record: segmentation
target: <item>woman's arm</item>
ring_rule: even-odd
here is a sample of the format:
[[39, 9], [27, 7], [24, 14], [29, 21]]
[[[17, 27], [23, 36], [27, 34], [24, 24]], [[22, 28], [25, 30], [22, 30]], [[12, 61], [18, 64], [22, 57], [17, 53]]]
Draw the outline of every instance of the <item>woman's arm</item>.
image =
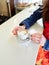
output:
[[19, 24], [20, 26], [25, 25], [26, 30], [27, 29], [31, 27], [32, 25], [36, 23], [38, 19], [42, 18], [42, 8], [38, 8], [30, 17], [24, 20]]

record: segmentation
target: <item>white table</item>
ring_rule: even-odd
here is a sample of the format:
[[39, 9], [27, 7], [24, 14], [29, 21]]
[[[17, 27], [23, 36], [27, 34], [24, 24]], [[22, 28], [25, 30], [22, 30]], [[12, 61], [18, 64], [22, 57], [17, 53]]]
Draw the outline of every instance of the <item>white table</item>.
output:
[[[27, 8], [21, 12], [10, 19], [4, 23], [5, 24], [0, 25], [0, 65], [35, 65], [35, 60], [36, 58], [39, 45], [39, 44], [34, 43], [30, 41], [28, 42], [25, 41], [25, 43], [17, 38], [16, 36], [12, 35], [11, 31], [15, 25], [17, 25], [23, 20], [28, 17], [32, 14], [32, 9], [34, 11], [35, 10], [34, 7], [29, 7], [31, 8]], [[40, 32], [41, 34], [42, 32], [42, 28], [37, 22], [35, 25], [31, 27], [32, 30], [32, 28]], [[37, 8], [36, 6], [35, 8]]]

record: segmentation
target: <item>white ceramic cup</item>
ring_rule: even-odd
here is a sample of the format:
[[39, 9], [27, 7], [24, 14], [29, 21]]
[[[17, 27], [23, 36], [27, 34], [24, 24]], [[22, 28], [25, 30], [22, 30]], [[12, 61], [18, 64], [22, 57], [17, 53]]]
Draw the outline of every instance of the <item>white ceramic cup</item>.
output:
[[20, 30], [22, 31], [17, 31], [18, 37], [22, 40], [24, 40], [29, 39], [29, 35], [27, 30]]

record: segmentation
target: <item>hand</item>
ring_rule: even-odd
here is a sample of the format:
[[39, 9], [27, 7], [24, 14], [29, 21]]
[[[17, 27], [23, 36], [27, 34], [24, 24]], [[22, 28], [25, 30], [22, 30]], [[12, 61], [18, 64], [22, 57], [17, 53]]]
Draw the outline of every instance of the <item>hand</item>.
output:
[[17, 35], [17, 31], [21, 29], [21, 30], [26, 28], [25, 27], [23, 24], [23, 26], [19, 26], [14, 28], [12, 31], [13, 35]]
[[42, 39], [42, 34], [38, 33], [35, 33], [31, 35], [31, 40], [35, 42], [36, 43], [40, 43], [41, 37]]

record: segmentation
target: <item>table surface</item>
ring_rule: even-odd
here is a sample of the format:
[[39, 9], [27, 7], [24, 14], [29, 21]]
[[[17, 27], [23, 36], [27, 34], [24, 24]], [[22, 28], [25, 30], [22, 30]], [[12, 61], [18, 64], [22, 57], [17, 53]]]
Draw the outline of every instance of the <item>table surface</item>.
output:
[[[35, 60], [37, 55], [39, 44], [37, 44], [31, 41], [32, 40], [27, 41], [23, 41], [21, 40], [17, 37], [13, 35], [11, 31], [12, 31], [12, 30], [16, 25], [17, 27], [19, 23], [26, 18], [30, 16], [33, 12], [34, 11], [39, 7], [36, 6], [32, 7], [32, 6], [29, 8], [27, 8], [22, 11], [13, 17], [11, 18], [1, 25], [0, 26], [0, 65], [35, 65]], [[34, 29], [39, 32], [42, 33], [43, 28], [41, 27], [43, 26], [41, 26], [37, 23], [30, 28], [30, 29]]]

